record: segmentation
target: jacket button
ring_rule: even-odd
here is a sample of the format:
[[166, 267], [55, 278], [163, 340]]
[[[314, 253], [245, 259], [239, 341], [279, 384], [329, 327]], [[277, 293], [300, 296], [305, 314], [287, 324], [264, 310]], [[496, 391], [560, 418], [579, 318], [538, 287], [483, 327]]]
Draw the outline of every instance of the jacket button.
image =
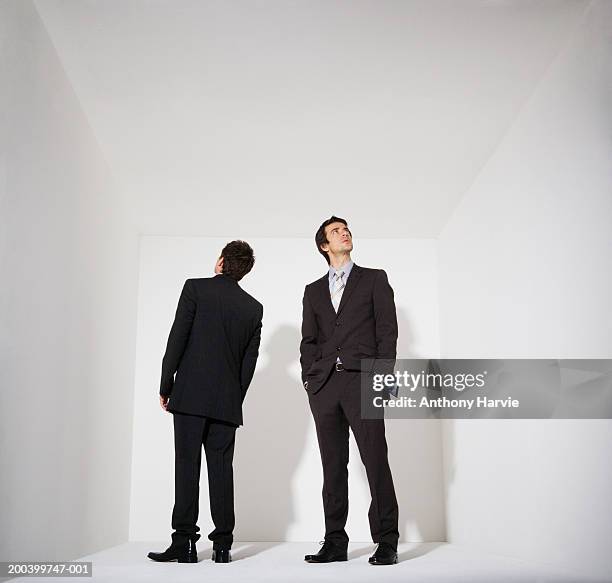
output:
[[338, 346], [336, 350], [339, 351], [342, 349], [339, 347]]
[[335, 326], [340, 326], [340, 324], [341, 323], [337, 322], [336, 321]]

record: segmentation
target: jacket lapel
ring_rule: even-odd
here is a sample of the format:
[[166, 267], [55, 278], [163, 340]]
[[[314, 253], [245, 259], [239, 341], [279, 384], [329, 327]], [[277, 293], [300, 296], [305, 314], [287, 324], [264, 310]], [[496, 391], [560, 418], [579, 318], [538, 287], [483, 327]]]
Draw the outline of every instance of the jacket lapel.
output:
[[[351, 270], [343, 292], [341, 300], [339, 305], [337, 314], [339, 315], [346, 304], [350, 296], [354, 290], [358, 283], [361, 276], [362, 271], [360, 267], [354, 264]], [[334, 306], [331, 303], [331, 297], [329, 304], [332, 305], [332, 311]]]
[[329, 316], [335, 318], [336, 314], [331, 299], [329, 288], [329, 277], [326, 273], [322, 278], [317, 281], [317, 294], [319, 297], [322, 305], [326, 312], [329, 312]]

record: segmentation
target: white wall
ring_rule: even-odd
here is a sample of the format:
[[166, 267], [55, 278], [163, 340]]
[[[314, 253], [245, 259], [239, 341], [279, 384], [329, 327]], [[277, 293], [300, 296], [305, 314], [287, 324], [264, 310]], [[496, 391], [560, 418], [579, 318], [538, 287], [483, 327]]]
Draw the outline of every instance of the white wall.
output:
[[[321, 493], [322, 482], [320, 457], [307, 398], [299, 379], [299, 350], [303, 286], [326, 273], [326, 265], [311, 239], [249, 239], [257, 255], [254, 269], [240, 284], [265, 305], [260, 358], [252, 385], [245, 401], [244, 426], [238, 431], [235, 457], [237, 540], [320, 540], [324, 532]], [[161, 360], [184, 279], [190, 277], [210, 277], [215, 260], [228, 239], [204, 238], [142, 237], [140, 248], [139, 299], [130, 539], [168, 540], [174, 488], [174, 465], [172, 416], [161, 410], [158, 399]], [[356, 232], [353, 258], [357, 264], [386, 269], [396, 297], [400, 332], [398, 352], [402, 356], [438, 354], [439, 350], [436, 252], [434, 240], [360, 240]], [[386, 425], [391, 461], [400, 508], [401, 534], [404, 541], [436, 541], [445, 539], [440, 428], [437, 420], [389, 420]], [[352, 447], [349, 473], [350, 507], [348, 530], [352, 540], [371, 540], [367, 520], [369, 497], [367, 482], [356, 448]], [[211, 529], [205, 468], [203, 464], [199, 523], [204, 540]]]
[[0, 281], [0, 445], [1, 486], [0, 491], [0, 560], [68, 560], [127, 540], [132, 409], [137, 240], [127, 235], [112, 176], [33, 5], [29, 0], [6, 0], [0, 3], [1, 66], [0, 85]]
[[[39, 0], [35, 3], [62, 57], [62, 61], [117, 178], [123, 186], [139, 232], [151, 234], [224, 236], [236, 231], [258, 236], [309, 237], [333, 201], [350, 200], [350, 222], [363, 236], [436, 237], [459, 200], [504, 134], [587, 4], [586, 0], [408, 0], [295, 1], [201, 0], [157, 1], [135, 0]], [[241, 213], [219, 213], [202, 228], [215, 200], [239, 199]], [[274, 212], [261, 213], [261, 200]]]
[[[612, 3], [594, 2], [562, 53], [551, 66], [507, 136], [466, 195], [439, 239], [441, 286], [441, 341], [443, 355], [459, 357], [612, 357], [612, 276], [609, 269], [612, 246], [612, 176], [610, 131]], [[611, 575], [612, 565], [609, 544], [612, 539], [612, 474], [611, 458], [612, 422], [608, 420], [447, 421], [444, 425], [444, 447], [448, 540], [489, 551], [566, 566], [586, 574]]]

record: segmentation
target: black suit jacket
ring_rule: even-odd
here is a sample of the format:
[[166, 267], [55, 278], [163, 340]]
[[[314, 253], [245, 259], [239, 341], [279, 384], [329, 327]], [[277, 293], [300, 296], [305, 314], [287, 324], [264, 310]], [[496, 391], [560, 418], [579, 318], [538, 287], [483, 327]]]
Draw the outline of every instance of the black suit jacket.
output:
[[361, 359], [383, 359], [388, 362], [395, 363], [398, 331], [394, 295], [384, 270], [365, 268], [354, 264], [350, 272], [337, 313], [331, 303], [328, 274], [305, 287], [303, 300], [302, 339], [300, 347], [302, 375], [302, 382], [307, 382], [306, 390], [310, 393], [316, 393], [328, 379], [338, 356], [347, 370], [361, 370]]
[[211, 278], [191, 279], [186, 280], [181, 294], [162, 363], [160, 395], [170, 396], [168, 410], [205, 416], [241, 425], [243, 421], [242, 414], [242, 403], [254, 373], [259, 350], [263, 311], [263, 306], [239, 286], [238, 282], [226, 275], [220, 274]]

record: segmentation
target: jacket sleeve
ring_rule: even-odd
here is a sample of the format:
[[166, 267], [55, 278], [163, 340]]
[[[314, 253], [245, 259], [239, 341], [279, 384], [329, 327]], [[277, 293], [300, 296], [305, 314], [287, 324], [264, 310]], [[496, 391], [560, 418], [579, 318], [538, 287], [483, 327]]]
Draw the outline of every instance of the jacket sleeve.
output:
[[162, 362], [162, 371], [160, 387], [160, 395], [167, 396], [171, 394], [174, 384], [174, 375], [177, 370], [186, 347], [190, 334], [196, 309], [196, 303], [195, 294], [191, 285], [191, 280], [187, 279], [185, 283], [179, 299], [174, 321], [170, 331], [165, 353]]
[[258, 357], [261, 337], [262, 322], [263, 312], [263, 308], [261, 308], [255, 329], [250, 339], [243, 357], [241, 368], [241, 400], [244, 401], [245, 396], [253, 377]]
[[300, 345], [300, 357], [302, 384], [306, 381], [305, 375], [308, 370], [316, 358], [318, 351], [318, 327], [316, 317], [307, 292], [307, 288], [305, 288], [303, 299], [303, 311], [301, 331], [302, 338]]
[[396, 311], [394, 300], [394, 293], [388, 281], [387, 275], [384, 270], [380, 270], [374, 283], [373, 298], [373, 302], [375, 322], [375, 329], [378, 359], [391, 359], [394, 361], [396, 357], [398, 330]]

